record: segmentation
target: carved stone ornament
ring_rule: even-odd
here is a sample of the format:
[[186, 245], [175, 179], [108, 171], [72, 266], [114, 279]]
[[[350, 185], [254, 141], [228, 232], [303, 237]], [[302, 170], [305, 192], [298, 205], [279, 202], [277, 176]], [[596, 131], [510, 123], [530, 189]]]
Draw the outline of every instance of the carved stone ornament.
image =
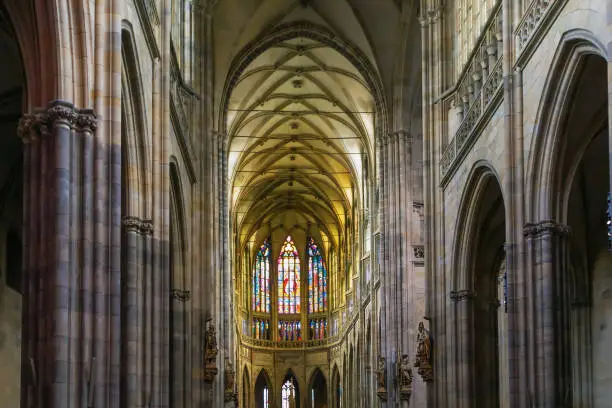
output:
[[404, 355], [398, 356], [398, 360], [396, 364], [397, 368], [396, 374], [399, 390], [400, 400], [408, 401], [412, 393], [412, 384], [413, 380], [412, 369], [410, 366], [409, 355], [403, 354]]
[[190, 291], [186, 290], [176, 289], [172, 289], [171, 292], [171, 298], [180, 302], [184, 303], [190, 300], [191, 296]]
[[450, 299], [454, 302], [459, 302], [471, 300], [475, 298], [476, 296], [475, 292], [471, 290], [467, 289], [463, 289], [459, 290], [455, 290], [450, 292]]
[[47, 135], [52, 128], [59, 125], [65, 126], [71, 129], [75, 128], [84, 131], [95, 132], [97, 125], [97, 117], [92, 109], [78, 109], [71, 103], [64, 101], [59, 100], [49, 103], [46, 109], [40, 109], [33, 113], [27, 113], [20, 119], [18, 127], [18, 133], [24, 144], [36, 141], [41, 136]]
[[433, 369], [431, 355], [432, 357], [432, 341], [428, 330], [424, 326], [423, 322], [420, 322], [418, 327], [417, 344], [417, 350], [414, 365], [424, 382], [429, 382], [433, 381]]
[[386, 358], [380, 355], [378, 357], [377, 368], [375, 372], [377, 376], [377, 394], [379, 398], [383, 401], [387, 401], [386, 377]]
[[205, 382], [211, 383], [218, 372], [218, 369], [216, 365], [216, 359], [218, 352], [216, 336], [216, 332], [214, 324], [211, 322], [208, 326], [205, 333], [204, 354], [204, 373], [203, 378]]
[[229, 358], [227, 356], [225, 359], [225, 364], [224, 379], [225, 383], [224, 394], [224, 401], [226, 402], [237, 401], [237, 393], [235, 389], [235, 371], [233, 370], [233, 366]]
[[562, 224], [560, 224], [553, 220], [544, 220], [534, 223], [528, 223], [524, 225], [523, 231], [523, 235], [528, 238], [531, 237], [535, 238], [540, 237], [546, 235], [553, 236], [551, 235], [560, 236], [568, 236], [572, 233], [570, 227]]
[[153, 231], [153, 220], [143, 220], [138, 217], [130, 216], [124, 216], [122, 220], [122, 225], [129, 231], [135, 232], [142, 235], [152, 235]]

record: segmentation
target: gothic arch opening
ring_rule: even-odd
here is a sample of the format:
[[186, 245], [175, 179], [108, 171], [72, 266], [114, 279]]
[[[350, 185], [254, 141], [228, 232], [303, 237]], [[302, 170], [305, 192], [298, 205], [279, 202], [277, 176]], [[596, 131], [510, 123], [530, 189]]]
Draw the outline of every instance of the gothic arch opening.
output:
[[607, 228], [607, 196], [610, 189], [609, 169], [610, 165], [606, 83], [607, 79], [605, 59], [592, 55], [584, 58], [575, 77], [572, 90], [568, 95], [572, 102], [563, 120], [565, 125], [558, 141], [560, 154], [555, 174], [558, 185], [557, 189], [565, 216], [570, 233], [559, 240], [562, 257], [555, 289], [558, 298], [557, 303], [563, 313], [556, 323], [564, 357], [561, 361], [565, 392], [561, 389], [563, 403], [575, 406], [604, 406], [612, 396], [612, 364], [609, 357], [609, 346], [612, 342], [612, 310], [608, 294], [612, 289], [612, 254], [609, 250], [609, 240]]
[[285, 376], [280, 387], [280, 408], [300, 408], [301, 400], [299, 385], [297, 378], [293, 372], [290, 369]]
[[342, 389], [341, 384], [340, 372], [337, 365], [334, 365], [332, 372], [332, 389], [331, 387], [332, 393], [332, 408], [340, 408], [341, 406]]
[[248, 371], [246, 366], [243, 371], [242, 380], [241, 394], [240, 398], [241, 406], [243, 408], [251, 408], [251, 392], [250, 379]]
[[310, 380], [309, 384], [308, 401], [307, 408], [328, 408], [327, 382], [323, 374], [318, 367], [313, 373]]
[[0, 45], [3, 60], [0, 69], [0, 142], [0, 362], [0, 374], [0, 399], [5, 406], [19, 406], [21, 393], [21, 376], [14, 373], [21, 373], [22, 345], [20, 340], [27, 341], [28, 328], [24, 324], [24, 335], [22, 335], [22, 294], [29, 292], [22, 285], [22, 261], [23, 199], [24, 177], [23, 173], [24, 161], [22, 143], [17, 134], [18, 122], [25, 104], [23, 99], [26, 94], [25, 72], [21, 52], [14, 29], [3, 4], [0, 8]]
[[472, 186], [466, 192], [464, 214], [459, 219], [459, 228], [465, 231], [459, 252], [459, 258], [463, 261], [456, 284], [466, 286], [458, 289], [453, 296], [459, 309], [464, 315], [459, 320], [458, 331], [460, 335], [459, 353], [461, 361], [469, 361], [467, 372], [458, 372], [460, 384], [464, 384], [472, 394], [472, 400], [475, 407], [507, 407], [509, 403], [508, 387], [507, 346], [508, 333], [507, 318], [507, 276], [505, 270], [506, 215], [503, 195], [497, 178], [491, 169], [483, 165], [475, 169], [472, 175]]
[[[262, 369], [257, 378], [255, 382], [254, 389], [254, 408], [271, 408], [272, 406], [274, 397], [273, 392], [272, 383], [266, 371]], [[243, 401], [247, 401], [246, 399]]]

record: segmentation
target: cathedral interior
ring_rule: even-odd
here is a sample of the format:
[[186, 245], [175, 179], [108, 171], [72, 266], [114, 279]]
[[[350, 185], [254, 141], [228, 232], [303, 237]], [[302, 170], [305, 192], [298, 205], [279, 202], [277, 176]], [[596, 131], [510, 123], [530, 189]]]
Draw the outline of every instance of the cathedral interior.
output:
[[0, 406], [10, 408], [387, 408], [612, 408], [612, 62], [612, 1], [605, 0], [0, 0], [0, 119]]

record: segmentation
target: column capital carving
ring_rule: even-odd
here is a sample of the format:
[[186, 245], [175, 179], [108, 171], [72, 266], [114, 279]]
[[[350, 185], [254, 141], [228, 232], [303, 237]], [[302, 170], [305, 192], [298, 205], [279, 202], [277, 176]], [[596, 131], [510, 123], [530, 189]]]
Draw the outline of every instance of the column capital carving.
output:
[[458, 302], [472, 300], [476, 298], [476, 293], [470, 289], [462, 289], [460, 290], [454, 290], [450, 292], [450, 298], [453, 302], [457, 303]]
[[422, 11], [419, 17], [419, 21], [420, 25], [424, 28], [429, 26], [439, 21], [441, 18], [443, 12], [444, 6], [440, 3], [424, 7], [426, 9]]
[[92, 133], [96, 131], [97, 127], [97, 117], [92, 109], [84, 109], [79, 111], [76, 121], [76, 127], [83, 130], [92, 132]]
[[151, 220], [140, 219], [139, 217], [131, 216], [124, 216], [122, 220], [122, 225], [129, 231], [137, 233], [143, 235], [152, 235], [153, 231], [153, 221]]
[[536, 222], [530, 223], [525, 224], [523, 228], [523, 236], [528, 237], [536, 238], [545, 235], [568, 236], [571, 234], [571, 228], [566, 225], [558, 223], [553, 220], [544, 220]]
[[411, 139], [411, 135], [409, 131], [407, 130], [401, 129], [389, 133], [388, 137], [390, 138], [394, 138], [398, 140], [410, 141]]
[[172, 289], [170, 293], [171, 294], [171, 298], [180, 302], [184, 303], [190, 300], [191, 299], [191, 295], [190, 291], [186, 290], [176, 289]]
[[48, 124], [51, 128], [57, 124], [63, 124], [69, 127], [73, 127], [75, 125], [78, 115], [73, 104], [65, 101], [58, 100], [50, 102], [47, 108], [46, 112]]
[[30, 143], [38, 139], [41, 135], [45, 135], [49, 133], [50, 129], [59, 124], [64, 125], [71, 129], [77, 129], [85, 131], [94, 132], [97, 128], [98, 117], [92, 109], [77, 109], [72, 103], [64, 101], [58, 100], [49, 103], [46, 109], [39, 109], [32, 113], [27, 113], [23, 115], [18, 124], [18, 135], [24, 143]]

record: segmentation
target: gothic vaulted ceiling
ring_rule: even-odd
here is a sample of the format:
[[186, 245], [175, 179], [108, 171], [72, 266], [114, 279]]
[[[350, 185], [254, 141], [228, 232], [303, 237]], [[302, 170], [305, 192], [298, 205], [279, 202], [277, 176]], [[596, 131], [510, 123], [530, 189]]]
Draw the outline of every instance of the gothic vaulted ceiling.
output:
[[[233, 183], [231, 194], [231, 209], [242, 243], [259, 241], [268, 230], [267, 226], [286, 231], [311, 228], [327, 243], [337, 246], [344, 233], [353, 203], [358, 203], [365, 163], [374, 150], [374, 134], [376, 103], [371, 83], [340, 49], [311, 36], [301, 35], [280, 39], [252, 56], [232, 82], [225, 108], [224, 125], [229, 138], [229, 176]], [[378, 61], [367, 27], [362, 26], [359, 5], [373, 2], [337, 0], [332, 1], [266, 0], [258, 1], [220, 0], [215, 9], [215, 38], [225, 40], [215, 44], [215, 72], [232, 71], [231, 60], [257, 37], [278, 26], [287, 26], [294, 22], [307, 22], [325, 29], [349, 41], [379, 76]], [[383, 11], [386, 7], [398, 14], [394, 1], [376, 0]]]

